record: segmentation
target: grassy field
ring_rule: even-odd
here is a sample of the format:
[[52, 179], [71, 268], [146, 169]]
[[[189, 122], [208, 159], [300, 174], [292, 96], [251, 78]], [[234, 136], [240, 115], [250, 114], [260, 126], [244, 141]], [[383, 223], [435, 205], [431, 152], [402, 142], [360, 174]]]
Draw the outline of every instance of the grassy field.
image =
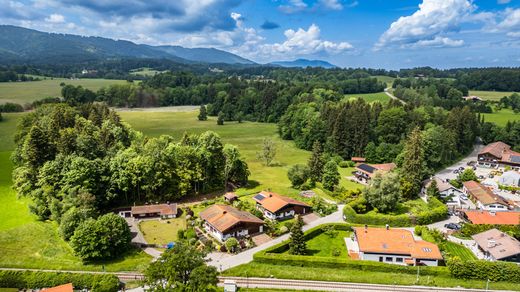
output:
[[[252, 263], [241, 265], [231, 269], [224, 271], [223, 275], [228, 276], [253, 277], [262, 277], [267, 278], [271, 277], [283, 279], [292, 279], [313, 280], [378, 284], [401, 285], [418, 285], [448, 287], [455, 287], [459, 286], [467, 288], [474, 288], [485, 289], [486, 285], [486, 281], [474, 280], [462, 280], [451, 278], [448, 274], [440, 276], [419, 276], [419, 282], [416, 282], [416, 275], [412, 274], [381, 272], [375, 272], [367, 270], [359, 270], [344, 268], [322, 268], [307, 266], [303, 267], [295, 266], [277, 265], [257, 263], [253, 261]], [[491, 282], [488, 289], [509, 290], [520, 291], [520, 283], [499, 282], [495, 283]]]
[[182, 217], [172, 219], [164, 220], [149, 220], [143, 221], [139, 223], [139, 227], [146, 241], [146, 242], [161, 245], [165, 245], [171, 242], [177, 241], [178, 237], [178, 231], [186, 228], [186, 221], [183, 215]]
[[151, 76], [165, 72], [166, 71], [162, 71], [154, 70], [150, 68], [138, 68], [140, 69], [135, 69], [130, 72], [130, 74], [135, 75], [147, 76]]
[[474, 253], [464, 246], [453, 242], [446, 242], [444, 247], [447, 252], [451, 255], [454, 256], [458, 256], [460, 259], [465, 260], [477, 260], [477, 258], [474, 254]]
[[503, 109], [499, 111], [495, 111], [492, 113], [485, 113], [481, 115], [484, 115], [485, 121], [490, 122], [496, 123], [497, 125], [504, 126], [506, 125], [508, 121], [519, 121], [520, 119], [520, 113], [518, 114], [514, 113], [511, 109]]
[[392, 87], [393, 82], [395, 79], [394, 77], [379, 75], [377, 76], [373, 76], [375, 77], [380, 81], [386, 83], [387, 85], [387, 87]]
[[390, 99], [390, 97], [383, 92], [378, 92], [380, 93], [357, 94], [350, 94], [344, 95], [345, 100], [346, 99], [350, 99], [361, 98], [365, 100], [366, 102], [370, 103], [378, 101], [382, 103], [387, 103]]
[[485, 100], [496, 101], [500, 100], [501, 98], [505, 96], [509, 96], [513, 94], [513, 92], [509, 92], [491, 91], [469, 91], [469, 95], [479, 96], [481, 98]]
[[64, 83], [74, 85], [80, 85], [84, 87], [95, 91], [103, 87], [113, 84], [123, 84], [127, 82], [124, 80], [92, 79], [83, 79], [73, 80], [62, 78], [56, 78], [52, 79], [48, 79], [39, 81], [25, 82], [4, 82], [0, 83], [0, 104], [7, 102], [12, 102], [22, 104], [28, 103], [47, 97], [56, 97], [61, 96], [61, 90], [60, 83]]
[[[322, 233], [315, 237], [307, 241], [307, 251], [309, 255], [323, 257], [348, 257], [348, 253], [346, 247], [344, 239], [346, 237], [350, 237], [351, 232], [342, 230], [337, 230], [335, 236], [331, 238], [328, 234]], [[339, 252], [339, 255], [334, 256], [334, 252]]]
[[0, 152], [5, 151], [10, 151], [14, 150], [15, 146], [14, 141], [13, 141], [17, 125], [19, 120], [24, 113], [2, 113], [3, 120], [0, 123]]

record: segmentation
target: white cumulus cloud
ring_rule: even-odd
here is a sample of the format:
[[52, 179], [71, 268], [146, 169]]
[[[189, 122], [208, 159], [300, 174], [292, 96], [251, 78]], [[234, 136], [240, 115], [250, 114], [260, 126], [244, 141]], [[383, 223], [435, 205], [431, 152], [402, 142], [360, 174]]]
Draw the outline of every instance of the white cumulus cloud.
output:
[[59, 14], [51, 14], [49, 17], [45, 18], [46, 23], [47, 22], [54, 23], [64, 23], [65, 21], [65, 17], [63, 15]]
[[462, 40], [454, 40], [447, 37], [436, 36], [434, 39], [425, 40], [421, 40], [412, 45], [414, 46], [412, 47], [459, 47], [464, 45], [464, 41]]

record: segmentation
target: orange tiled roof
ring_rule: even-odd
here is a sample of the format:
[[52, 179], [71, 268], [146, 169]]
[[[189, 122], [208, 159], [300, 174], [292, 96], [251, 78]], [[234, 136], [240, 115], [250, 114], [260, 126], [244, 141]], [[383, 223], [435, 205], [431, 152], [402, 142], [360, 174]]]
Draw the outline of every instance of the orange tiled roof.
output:
[[60, 285], [55, 287], [47, 288], [42, 289], [42, 291], [49, 292], [72, 292], [73, 290], [73, 284], [71, 283], [66, 284]]
[[274, 213], [289, 205], [294, 205], [306, 207], [310, 207], [309, 205], [303, 202], [271, 192], [263, 191], [258, 194], [263, 195], [264, 199], [260, 200], [254, 197], [254, 200], [267, 210]]
[[257, 224], [263, 224], [262, 220], [245, 211], [241, 211], [231, 206], [219, 204], [217, 204], [209, 207], [203, 211], [199, 214], [200, 218], [206, 221], [219, 231], [223, 233], [241, 222]]
[[515, 225], [520, 224], [520, 212], [492, 212], [472, 210], [474, 211], [467, 210], [469, 211], [464, 211], [469, 221], [474, 224], [481, 224], [504, 225]]
[[359, 227], [354, 228], [360, 252], [390, 254], [409, 255], [415, 258], [426, 259], [443, 259], [440, 251], [436, 245], [425, 241], [416, 241], [413, 236], [412, 232], [404, 229], [369, 228]]
[[505, 199], [500, 196], [495, 194], [487, 187], [475, 181], [469, 181], [462, 183], [467, 190], [470, 195], [476, 200], [480, 202], [484, 205], [495, 204], [501, 204], [505, 206], [509, 205]]
[[162, 215], [176, 215], [177, 213], [177, 204], [159, 204], [157, 205], [153, 205], [133, 206], [131, 209], [132, 214], [142, 214], [159, 213]]
[[356, 162], [364, 162], [367, 160], [363, 157], [351, 157], [351, 161]]
[[490, 154], [498, 158], [502, 157], [503, 152], [508, 150], [512, 147], [502, 142], [498, 141], [487, 145], [479, 152], [479, 155], [486, 154]]

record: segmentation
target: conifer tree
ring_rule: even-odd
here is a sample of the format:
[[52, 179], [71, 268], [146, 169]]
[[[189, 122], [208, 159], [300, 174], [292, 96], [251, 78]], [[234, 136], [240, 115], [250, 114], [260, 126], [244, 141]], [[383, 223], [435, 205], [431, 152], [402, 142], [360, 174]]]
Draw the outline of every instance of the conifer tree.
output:
[[331, 160], [325, 164], [323, 173], [323, 177], [322, 181], [324, 188], [325, 188], [332, 191], [338, 184], [340, 180], [340, 175], [338, 171], [336, 162], [332, 160]]
[[289, 253], [293, 255], [305, 255], [306, 253], [306, 244], [303, 231], [302, 228], [304, 224], [303, 220], [300, 215], [297, 215], [296, 220], [296, 221], [291, 228], [290, 232]]
[[424, 153], [422, 133], [419, 128], [415, 128], [410, 134], [403, 151], [402, 156], [402, 164], [400, 169], [400, 173], [402, 190], [402, 194], [404, 198], [409, 199], [413, 198], [419, 194], [422, 181], [428, 172]]
[[199, 111], [198, 120], [201, 121], [206, 121], [207, 119], [207, 111], [205, 105], [201, 105]]
[[310, 179], [313, 184], [322, 180], [324, 164], [325, 164], [323, 160], [323, 152], [322, 147], [320, 142], [316, 140], [313, 144], [312, 153], [312, 154], [308, 162], [308, 166]]
[[224, 115], [222, 111], [220, 112], [219, 112], [217, 120], [217, 125], [224, 125]]

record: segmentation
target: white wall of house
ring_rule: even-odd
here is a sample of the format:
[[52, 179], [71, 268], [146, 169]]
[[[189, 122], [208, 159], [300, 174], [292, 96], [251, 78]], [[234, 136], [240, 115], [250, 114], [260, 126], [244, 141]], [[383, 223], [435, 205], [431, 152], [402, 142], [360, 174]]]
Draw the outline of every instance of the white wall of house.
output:
[[[360, 259], [363, 260], [373, 261], [400, 265], [406, 265], [405, 260], [406, 259], [408, 259], [412, 257], [410, 255], [406, 255], [384, 254], [376, 254], [360, 252], [359, 255]], [[420, 259], [419, 262], [425, 265], [430, 266], [438, 266], [438, 260], [430, 260]]]
[[509, 209], [505, 206], [500, 204], [495, 204], [483, 205], [480, 201], [476, 203], [478, 207], [479, 208], [483, 210], [490, 211], [506, 211]]
[[295, 216], [295, 212], [296, 211], [292, 210], [286, 212], [282, 212], [278, 214], [275, 214], [265, 209], [258, 204], [256, 208], [263, 212], [264, 217], [265, 217], [272, 220], [276, 220], [285, 218], [289, 217], [293, 217]]

